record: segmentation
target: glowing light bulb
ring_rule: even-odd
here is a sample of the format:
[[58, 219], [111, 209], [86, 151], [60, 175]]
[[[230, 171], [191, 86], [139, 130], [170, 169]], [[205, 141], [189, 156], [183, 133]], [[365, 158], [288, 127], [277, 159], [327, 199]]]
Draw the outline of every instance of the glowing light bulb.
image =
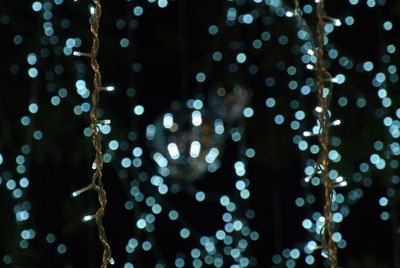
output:
[[73, 56], [78, 56], [78, 57], [82, 56], [91, 58], [90, 57], [92, 56], [91, 53], [82, 52], [78, 51], [73, 51]]
[[198, 157], [200, 153], [201, 146], [200, 142], [196, 141], [194, 141], [191, 143], [190, 150], [190, 156], [194, 158]]
[[306, 67], [308, 70], [314, 70], [314, 65], [310, 64], [307, 64]]
[[115, 89], [115, 87], [113, 86], [105, 86], [107, 87], [102, 87], [101, 90], [107, 91], [111, 92], [109, 91], [114, 91]]
[[111, 124], [111, 120], [107, 119], [103, 119], [105, 120], [101, 120], [97, 121], [98, 124], [107, 125]]
[[315, 111], [319, 113], [323, 112], [323, 111], [322, 107], [317, 106], [315, 109]]
[[333, 127], [334, 126], [339, 126], [341, 124], [341, 120], [339, 119], [335, 120], [332, 122]]
[[309, 137], [313, 135], [313, 133], [309, 131], [304, 131], [303, 134], [304, 137]]
[[194, 111], [192, 114], [192, 124], [195, 126], [200, 126], [202, 123], [202, 119], [201, 112], [199, 111]]
[[341, 26], [341, 21], [338, 19], [333, 19], [333, 24], [336, 26]]
[[346, 187], [348, 185], [347, 181], [343, 181], [333, 186], [335, 188], [342, 187]]
[[168, 144], [167, 148], [170, 155], [172, 159], [176, 160], [177, 159], [180, 157], [180, 153], [178, 148], [177, 145], [178, 144], [173, 143], [169, 143], [171, 144]]
[[95, 216], [93, 215], [88, 215], [84, 216], [82, 220], [85, 222], [89, 221], [95, 218]]
[[89, 185], [83, 188], [72, 193], [72, 197], [76, 197], [85, 192], [92, 189], [93, 187], [92, 183], [91, 185], [90, 183]]
[[340, 176], [336, 178], [335, 181], [336, 183], [340, 183], [340, 182], [344, 181], [344, 178], [341, 176]]
[[308, 247], [310, 248], [309, 249], [312, 251], [318, 250], [324, 248], [320, 245], [312, 245]]
[[172, 114], [168, 113], [166, 113], [163, 118], [163, 123], [164, 127], [168, 129], [172, 127], [173, 126], [174, 120]]
[[295, 16], [293, 15], [295, 14], [291, 11], [287, 11], [285, 15], [290, 18], [291, 17]]

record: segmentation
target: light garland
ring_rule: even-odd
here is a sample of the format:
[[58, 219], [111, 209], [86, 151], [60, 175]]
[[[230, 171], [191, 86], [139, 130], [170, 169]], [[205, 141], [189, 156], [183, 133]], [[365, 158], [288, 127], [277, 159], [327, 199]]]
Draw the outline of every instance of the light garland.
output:
[[[316, 32], [316, 41], [314, 38], [314, 34], [309, 25], [302, 15], [302, 9], [298, 0], [294, 0], [295, 7], [293, 11], [286, 11], [285, 16], [290, 18], [294, 17], [297, 19], [300, 29], [304, 31], [309, 47], [306, 52], [307, 56], [315, 59], [306, 65], [307, 70], [315, 71], [317, 102], [314, 112], [317, 114], [317, 126], [314, 126], [313, 131], [304, 131], [302, 136], [307, 137], [316, 136], [319, 142], [319, 146], [317, 151], [320, 151], [318, 156], [311, 168], [313, 171], [308, 173], [304, 181], [308, 183], [314, 178], [319, 177], [322, 182], [324, 197], [323, 216], [320, 216], [316, 222], [317, 228], [321, 234], [321, 247], [314, 243], [306, 245], [307, 250], [312, 252], [318, 249], [322, 249], [325, 257], [329, 259], [329, 267], [336, 268], [338, 264], [337, 255], [337, 248], [333, 236], [333, 199], [336, 194], [334, 188], [347, 186], [347, 183], [342, 176], [335, 176], [333, 180], [330, 171], [330, 156], [331, 152], [329, 148], [330, 140], [329, 128], [333, 126], [337, 126], [341, 124], [341, 120], [337, 120], [331, 121], [331, 113], [329, 109], [329, 104], [332, 92], [332, 84], [340, 82], [337, 77], [333, 78], [326, 68], [325, 63], [325, 39], [326, 37], [325, 26], [329, 23], [335, 26], [341, 26], [340, 20], [326, 16], [324, 8], [324, 0], [316, 0], [316, 15], [317, 19]], [[303, 227], [309, 227], [308, 221], [303, 221]]]
[[88, 215], [83, 217], [83, 221], [95, 220], [98, 227], [99, 239], [103, 247], [103, 254], [101, 268], [107, 268], [110, 264], [114, 264], [114, 261], [111, 256], [111, 251], [102, 221], [104, 216], [107, 202], [106, 192], [103, 186], [102, 177], [102, 171], [104, 162], [103, 157], [102, 147], [99, 129], [100, 125], [107, 125], [111, 123], [109, 119], [101, 120], [98, 119], [97, 110], [97, 105], [99, 101], [99, 95], [102, 90], [109, 91], [115, 89], [112, 87], [102, 87], [100, 68], [97, 59], [100, 43], [98, 33], [100, 18], [102, 12], [100, 0], [93, 0], [95, 7], [90, 9], [91, 16], [91, 25], [90, 27], [93, 38], [92, 48], [90, 53], [74, 51], [73, 56], [82, 56], [89, 57], [94, 74], [93, 86], [94, 86], [91, 99], [91, 103], [90, 118], [91, 122], [90, 126], [92, 134], [92, 144], [95, 151], [95, 160], [93, 166], [95, 170], [91, 180], [91, 184], [79, 190], [72, 193], [72, 196], [75, 197], [89, 190], [95, 190], [97, 193], [100, 206], [94, 215]]

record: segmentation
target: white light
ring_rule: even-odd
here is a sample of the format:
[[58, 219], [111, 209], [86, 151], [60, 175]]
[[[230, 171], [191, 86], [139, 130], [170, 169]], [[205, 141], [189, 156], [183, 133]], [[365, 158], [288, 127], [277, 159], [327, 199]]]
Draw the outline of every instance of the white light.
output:
[[73, 51], [72, 55], [75, 56], [83, 56], [91, 58], [92, 54], [91, 56], [91, 53], [80, 52], [78, 51]]
[[291, 11], [287, 11], [286, 14], [287, 17], [293, 17], [294, 13]]
[[340, 183], [344, 181], [344, 178], [341, 176], [340, 176], [336, 178], [335, 181], [336, 183]]
[[334, 187], [343, 187], [347, 186], [347, 181], [343, 181], [341, 182]]
[[89, 190], [93, 189], [93, 185], [91, 184], [83, 188], [72, 193], [72, 197], [76, 197], [85, 192]]
[[173, 125], [173, 118], [172, 114], [168, 113], [166, 113], [163, 118], [163, 123], [164, 127], [168, 129], [172, 127]]
[[107, 125], [111, 124], [111, 120], [107, 119], [103, 120], [99, 120], [98, 123], [98, 124]]
[[192, 124], [195, 126], [200, 126], [202, 123], [202, 117], [200, 112], [198, 111], [194, 111], [192, 114]]
[[168, 143], [167, 149], [168, 147], [168, 151], [172, 159], [177, 159], [181, 156], [180, 155], [177, 145], [174, 143], [170, 143], [169, 145]]
[[322, 248], [321, 246], [317, 245], [315, 241], [312, 240], [307, 243], [307, 247], [312, 251], [314, 251], [314, 250]]
[[334, 120], [332, 123], [333, 126], [339, 126], [341, 124], [341, 120], [337, 119], [338, 120]]
[[308, 70], [313, 70], [314, 68], [315, 67], [311, 64], [307, 64], [306, 67]]
[[114, 265], [115, 263], [114, 259], [111, 257], [110, 256], [109, 260], [108, 260], [111, 265]]
[[310, 56], [314, 55], [314, 51], [312, 49], [308, 49], [307, 52], [307, 54], [312, 55]]
[[166, 167], [168, 164], [168, 160], [160, 153], [158, 152], [153, 155], [153, 158], [156, 162], [161, 168]]
[[224, 130], [224, 126], [222, 120], [218, 119], [216, 119], [214, 123], [214, 125], [215, 133], [219, 134], [223, 134]]
[[338, 19], [333, 19], [333, 22], [335, 26], [341, 26], [341, 21]]
[[85, 222], [89, 221], [95, 218], [93, 215], [87, 215], [85, 216], [84, 216], [82, 220]]
[[311, 178], [311, 176], [306, 176], [308, 177], [304, 178], [304, 180], [306, 183], [310, 182]]
[[309, 137], [313, 135], [313, 133], [309, 131], [304, 131], [303, 134], [304, 137]]
[[106, 91], [114, 91], [115, 90], [114, 86], [108, 86], [101, 88]]
[[200, 142], [196, 141], [194, 141], [191, 143], [190, 152], [190, 156], [194, 158], [198, 157], [200, 153], [201, 146]]
[[92, 5], [90, 8], [90, 14], [93, 15], [95, 14], [95, 9]]
[[318, 105], [315, 109], [315, 111], [319, 113], [323, 112], [323, 109], [320, 107]]
[[219, 154], [219, 150], [216, 148], [211, 148], [209, 152], [206, 156], [205, 159], [208, 164], [210, 164], [214, 162], [218, 156]]

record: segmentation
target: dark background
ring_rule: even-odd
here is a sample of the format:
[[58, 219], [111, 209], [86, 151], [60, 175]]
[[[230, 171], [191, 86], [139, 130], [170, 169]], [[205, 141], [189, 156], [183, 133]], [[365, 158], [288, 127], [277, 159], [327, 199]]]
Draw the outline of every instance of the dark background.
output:
[[[137, 267], [154, 267], [157, 260], [172, 268], [177, 256], [186, 255], [186, 267], [191, 267], [190, 249], [199, 246], [198, 240], [179, 238], [179, 231], [182, 226], [190, 226], [192, 236], [213, 235], [222, 225], [221, 216], [224, 212], [217, 199], [222, 194], [234, 194], [234, 163], [243, 157], [243, 147], [255, 148], [256, 156], [246, 161], [251, 195], [249, 200], [237, 199], [237, 214], [243, 216], [248, 209], [255, 210], [256, 217], [248, 221], [250, 228], [258, 232], [260, 237], [257, 241], [251, 241], [244, 255], [258, 259], [255, 267], [274, 267], [272, 256], [288, 248], [301, 247], [313, 236], [301, 226], [303, 220], [322, 208], [322, 188], [310, 186], [302, 181], [307, 160], [317, 157], [307, 151], [300, 151], [292, 139], [314, 125], [315, 91], [305, 96], [299, 90], [313, 74], [305, 68], [298, 51], [303, 42], [297, 38], [298, 26], [295, 20], [277, 15], [270, 1], [259, 3], [251, 1], [176, 0], [161, 9], [155, 1], [104, 1], [100, 30], [101, 45], [98, 57], [104, 85], [115, 85], [116, 91], [101, 94], [100, 106], [106, 118], [111, 119], [112, 133], [103, 136], [104, 150], [112, 155], [112, 162], [104, 166], [104, 181], [109, 201], [104, 222], [117, 268], [129, 260]], [[82, 44], [78, 51], [89, 51], [91, 42], [88, 20], [88, 1], [42, 1], [43, 7], [38, 13], [32, 10], [32, 1], [2, 1], [0, 3], [1, 67], [0, 114], [0, 177], [0, 267], [98, 267], [101, 251], [94, 222], [82, 223], [80, 219], [97, 208], [96, 196], [91, 192], [72, 200], [71, 193], [89, 183], [93, 156], [90, 140], [82, 134], [89, 123], [89, 113], [73, 114], [74, 107], [86, 101], [76, 93], [75, 81], [84, 78], [90, 91], [92, 75], [87, 59], [67, 56], [62, 52], [67, 38], [81, 38]], [[400, 4], [396, 1], [363, 1], [354, 6], [347, 1], [327, 1], [326, 10], [330, 16], [340, 18], [342, 23], [329, 37], [328, 50], [337, 49], [339, 57], [326, 60], [331, 74], [343, 73], [346, 77], [345, 84], [335, 85], [331, 105], [333, 118], [341, 118], [343, 125], [332, 129], [332, 137], [339, 137], [341, 142], [337, 149], [343, 158], [332, 166], [349, 181], [348, 187], [337, 190], [345, 196], [343, 206], [351, 212], [337, 227], [348, 245], [339, 251], [339, 262], [344, 267], [399, 267], [395, 260], [398, 237], [398, 187], [389, 181], [399, 170], [388, 165], [398, 157], [389, 152], [389, 145], [396, 141], [382, 122], [385, 117], [396, 119], [396, 111], [399, 104], [397, 70], [391, 77], [387, 66], [399, 64], [398, 52], [388, 53], [385, 46], [398, 43]], [[144, 174], [151, 176], [157, 172], [151, 156], [153, 148], [145, 135], [147, 125], [155, 122], [176, 101], [183, 103], [188, 99], [198, 97], [204, 100], [207, 110], [207, 100], [220, 85], [228, 87], [239, 83], [252, 94], [250, 105], [254, 110], [254, 117], [239, 120], [238, 125], [243, 128], [243, 138], [241, 142], [222, 141], [221, 167], [215, 173], [203, 175], [200, 179], [185, 181], [166, 178], [167, 184], [180, 186], [180, 193], [161, 196], [148, 180], [139, 184], [145, 196], [154, 196], [163, 208], [163, 212], [157, 216], [154, 233], [136, 229], [136, 220], [149, 209], [144, 203], [136, 202], [129, 192], [132, 185]], [[137, 146], [143, 147], [142, 167], [125, 169], [119, 163]], [[226, 10], [235, 7], [239, 14], [259, 14], [252, 24], [227, 23]], [[149, 239], [156, 245], [149, 253], [139, 249], [129, 255], [124, 248], [132, 236], [142, 241]], [[11, 179], [17, 181], [26, 176], [30, 181], [21, 198], [15, 198], [5, 184]], [[37, 53], [37, 78], [28, 77], [28, 53]], [[20, 248], [21, 231], [33, 229], [35, 234], [27, 249]], [[377, 153], [387, 160], [386, 168], [379, 170], [369, 161], [372, 153]], [[305, 111], [306, 117], [298, 130], [291, 129], [290, 124], [295, 118], [295, 110]], [[18, 206], [30, 207], [28, 220], [17, 223], [15, 214]], [[393, 103], [385, 108], [377, 94], [379, 88], [385, 88]], [[61, 87], [67, 89], [68, 94], [56, 107], [50, 102]], [[272, 36], [257, 50], [251, 44], [266, 31]], [[295, 206], [296, 197], [314, 197], [315, 202], [302, 207]], [[206, 202], [195, 202], [192, 189], [200, 189], [207, 194]], [[375, 87], [371, 80], [380, 72], [386, 73], [387, 81]], [[176, 222], [169, 221], [167, 211], [176, 209], [184, 217]], [[18, 173], [17, 155], [25, 155], [25, 172]], [[46, 36], [43, 29], [46, 22], [51, 22], [55, 34]], [[118, 140], [121, 148], [112, 152], [107, 145], [112, 140]], [[242, 64], [236, 63], [236, 54], [246, 52], [247, 60]], [[216, 50], [223, 52], [223, 61], [217, 62], [211, 59]], [[374, 69], [367, 73], [362, 66], [365, 61], [373, 61]], [[383, 196], [389, 196], [389, 206], [381, 207], [377, 201]], [[208, 75], [204, 83], [198, 83], [195, 78], [199, 71]], [[135, 115], [132, 109], [138, 105], [145, 107], [143, 116]], [[281, 126], [274, 123], [276, 114], [284, 114], [285, 120]], [[28, 111], [29, 103], [38, 103], [39, 111], [33, 114]], [[381, 25], [388, 20], [393, 22], [393, 30], [385, 31]], [[265, 103], [267, 98], [275, 98], [277, 105], [269, 109]], [[23, 116], [29, 116], [32, 122], [26, 127], [19, 122]], [[296, 90], [290, 90], [287, 85], [292, 79], [300, 84]], [[120, 46], [120, 38], [129, 38], [130, 44], [126, 49]], [[209, 34], [208, 29], [213, 24], [219, 27], [218, 35]], [[134, 210], [126, 210], [123, 205], [129, 200], [134, 200]], [[379, 217], [383, 211], [390, 211], [390, 219], [384, 222]], [[133, 9], [139, 5], [143, 8], [142, 16], [134, 16]], [[315, 26], [315, 16], [304, 14], [311, 27]], [[287, 66], [295, 66], [297, 70], [295, 77], [286, 72]], [[340, 65], [340, 57], [346, 57], [354, 64]], [[53, 244], [45, 240], [50, 232], [57, 238]], [[315, 267], [322, 267], [321, 257], [317, 251]], [[306, 267], [303, 255], [296, 262], [298, 267]], [[345, 23], [346, 16], [354, 16], [353, 26]], [[38, 140], [33, 137], [36, 130], [42, 131], [43, 138]], [[61, 243], [68, 248], [65, 254], [57, 250]], [[15, 35], [22, 35], [23, 43], [15, 42]], [[294, 5], [287, 0], [282, 6], [290, 9]], [[368, 171], [359, 170], [362, 163], [369, 165]], [[281, 36], [286, 36], [287, 44], [278, 42]], [[339, 105], [342, 97], [347, 98], [347, 105]], [[224, 267], [229, 267], [231, 259], [226, 257]], [[45, 18], [44, 10], [52, 12], [50, 18]], [[300, 108], [293, 109], [293, 101], [300, 103]], [[384, 149], [379, 149], [378, 141], [382, 142]], [[118, 28], [118, 21], [126, 26]], [[301, 5], [312, 4], [302, 0]], [[278, 267], [285, 267], [285, 260]]]

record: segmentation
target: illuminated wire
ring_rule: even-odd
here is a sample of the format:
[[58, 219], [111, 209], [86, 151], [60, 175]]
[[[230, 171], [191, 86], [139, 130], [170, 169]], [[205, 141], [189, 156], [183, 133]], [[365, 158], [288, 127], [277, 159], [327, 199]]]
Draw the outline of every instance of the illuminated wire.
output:
[[90, 29], [93, 37], [92, 47], [90, 53], [74, 52], [74, 56], [83, 56], [90, 57], [90, 61], [94, 74], [93, 83], [94, 87], [91, 99], [92, 104], [90, 114], [90, 126], [92, 133], [92, 144], [95, 151], [95, 171], [92, 176], [91, 182], [92, 183], [82, 189], [75, 192], [71, 195], [76, 196], [84, 192], [92, 189], [97, 192], [100, 206], [94, 216], [86, 216], [82, 219], [85, 221], [95, 219], [98, 227], [99, 239], [103, 247], [103, 251], [101, 268], [108, 268], [109, 263], [113, 264], [113, 261], [111, 257], [111, 251], [102, 221], [104, 216], [107, 202], [106, 192], [103, 186], [102, 178], [103, 158], [102, 147], [98, 124], [110, 124], [109, 120], [97, 120], [97, 105], [99, 101], [99, 94], [104, 88], [101, 83], [101, 77], [100, 68], [97, 60], [97, 56], [100, 44], [98, 31], [101, 13], [102, 12], [100, 0], [93, 0], [95, 7], [91, 13], [92, 17]]
[[325, 203], [324, 206], [324, 212], [325, 224], [323, 230], [323, 241], [324, 247], [327, 252], [331, 268], [337, 268], [338, 259], [337, 258], [337, 249], [332, 237], [333, 222], [332, 217], [332, 201], [331, 197], [333, 192], [333, 186], [329, 179], [329, 128], [331, 125], [329, 121], [328, 102], [332, 89], [332, 83], [328, 82], [328, 95], [324, 97], [324, 90], [326, 85], [326, 81], [330, 81], [331, 76], [327, 70], [324, 63], [324, 45], [325, 29], [324, 0], [317, 1], [316, 13], [317, 17], [317, 26], [316, 30], [317, 34], [317, 43], [318, 49], [315, 51], [317, 59], [316, 66], [316, 79], [317, 89], [318, 107], [321, 107], [321, 112], [318, 113], [318, 118], [320, 125], [320, 134], [318, 137], [321, 148], [321, 152], [319, 158], [319, 162], [321, 165], [321, 178], [323, 183]]
[[[314, 169], [316, 171], [309, 177], [305, 181], [309, 181], [314, 175], [318, 173], [323, 183], [324, 199], [324, 226], [321, 231], [322, 241], [323, 248], [327, 254], [330, 261], [330, 268], [337, 268], [338, 263], [337, 252], [337, 248], [332, 236], [333, 225], [332, 212], [332, 202], [333, 188], [343, 186], [348, 183], [344, 181], [337, 185], [333, 185], [329, 178], [329, 141], [330, 137], [329, 132], [329, 128], [340, 124], [340, 119], [330, 123], [329, 106], [329, 101], [332, 91], [333, 82], [331, 75], [325, 67], [324, 58], [324, 49], [325, 27], [327, 20], [338, 26], [340, 25], [340, 21], [326, 16], [324, 7], [325, 7], [324, 0], [320, 0], [316, 1], [317, 5], [316, 10], [317, 21], [316, 32], [316, 41], [314, 40], [312, 31], [307, 22], [301, 15], [301, 8], [298, 0], [293, 0], [295, 7], [295, 12], [289, 12], [285, 14], [289, 17], [294, 15], [300, 25], [308, 33], [310, 45], [314, 48], [307, 53], [316, 56], [316, 62], [315, 66], [311, 64], [309, 69], [315, 71], [316, 84], [317, 90], [317, 106], [316, 110], [318, 115], [318, 120], [320, 127], [317, 136], [321, 147], [321, 151]], [[311, 136], [312, 132], [304, 132], [303, 136]]]

